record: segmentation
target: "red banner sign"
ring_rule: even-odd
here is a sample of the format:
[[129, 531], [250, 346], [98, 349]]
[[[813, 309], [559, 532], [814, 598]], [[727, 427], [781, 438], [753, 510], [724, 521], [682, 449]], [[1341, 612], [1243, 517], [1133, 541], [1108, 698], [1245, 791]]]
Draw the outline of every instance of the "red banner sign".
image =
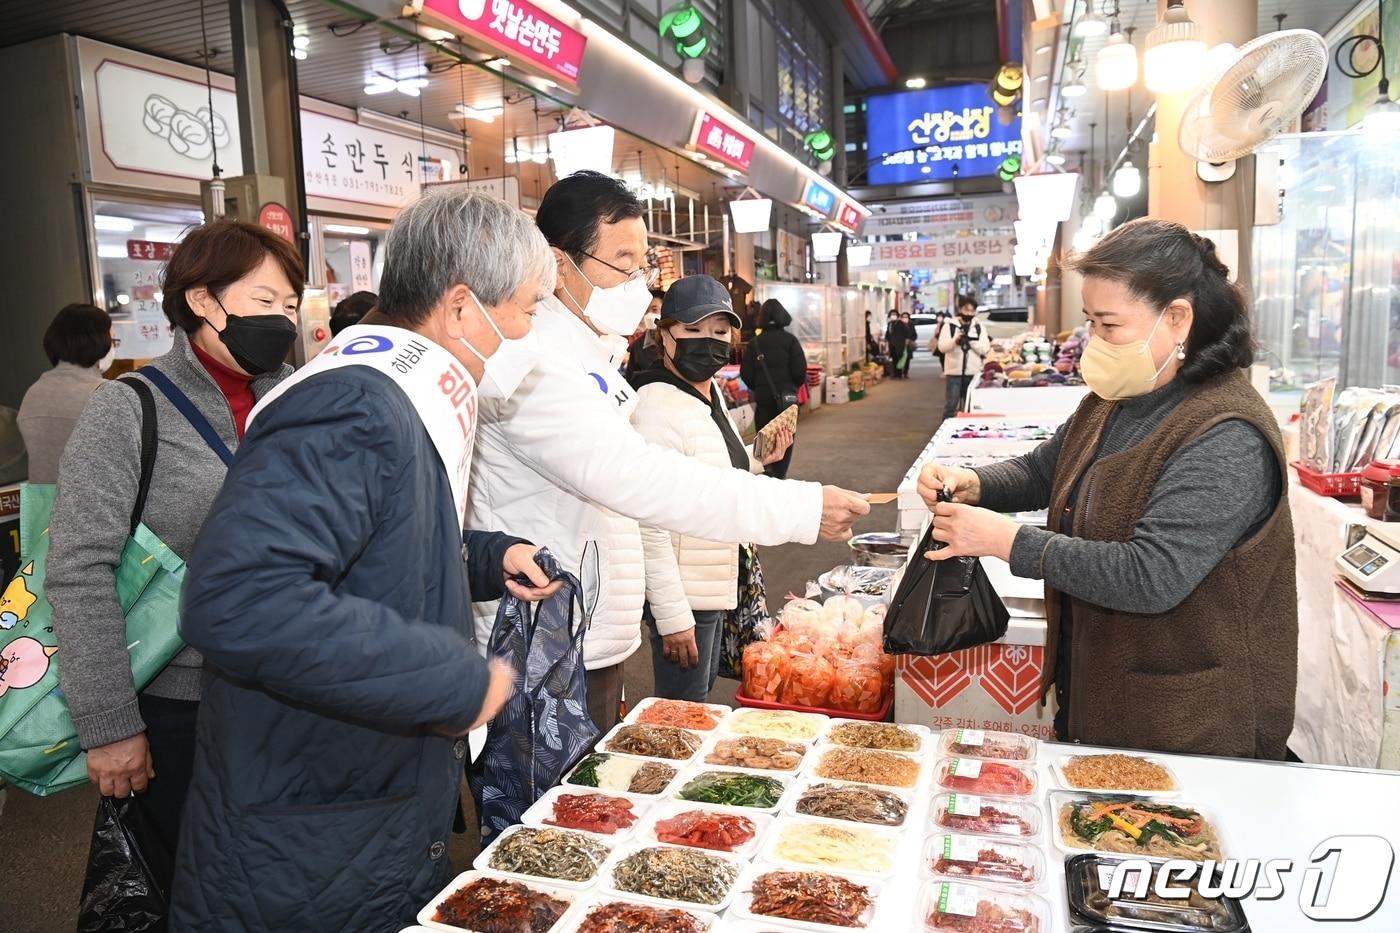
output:
[[755, 148], [755, 142], [736, 128], [705, 111], [700, 111], [697, 115], [690, 143], [691, 147], [734, 168], [747, 172], [750, 166]]
[[423, 9], [424, 21], [479, 40], [517, 64], [523, 59], [552, 78], [573, 87], [577, 86], [587, 40], [585, 36], [526, 0], [424, 0]]
[[834, 222], [838, 226], [853, 233], [859, 228], [863, 218], [861, 213], [855, 205], [847, 201], [842, 201], [836, 214]]
[[173, 253], [175, 244], [171, 243], [140, 240], [128, 240], [126, 244], [128, 258], [133, 260], [168, 261]]
[[284, 206], [274, 202], [269, 202], [261, 208], [258, 217], [258, 224], [292, 243], [296, 243], [296, 233], [290, 213]]

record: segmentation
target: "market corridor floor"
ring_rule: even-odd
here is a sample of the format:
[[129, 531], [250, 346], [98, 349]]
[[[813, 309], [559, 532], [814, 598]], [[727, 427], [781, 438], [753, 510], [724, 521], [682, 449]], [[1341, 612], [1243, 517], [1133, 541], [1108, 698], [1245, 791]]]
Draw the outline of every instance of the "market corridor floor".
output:
[[[790, 478], [820, 481], [863, 492], [891, 492], [938, 425], [942, 406], [944, 381], [937, 365], [925, 350], [915, 355], [909, 380], [885, 380], [871, 390], [864, 400], [838, 406], [827, 405], [801, 419]], [[10, 787], [0, 822], [0, 851], [8, 855], [3, 895], [0, 899], [0, 928], [9, 933], [71, 933], [75, 926], [97, 794], [89, 785], [51, 798], [36, 798]], [[845, 561], [850, 551], [844, 544], [822, 543], [809, 547], [794, 545], [762, 549], [761, 556], [772, 610], [778, 611], [787, 592], [801, 593], [806, 581]], [[650, 651], [640, 650], [625, 664], [626, 696], [633, 701], [649, 695], [653, 684]], [[857, 532], [892, 530], [898, 520], [895, 504], [876, 507], [857, 527]], [[478, 851], [475, 830], [454, 838], [451, 854], [458, 871], [467, 869]], [[737, 682], [721, 678], [712, 695], [714, 702], [732, 703]]]

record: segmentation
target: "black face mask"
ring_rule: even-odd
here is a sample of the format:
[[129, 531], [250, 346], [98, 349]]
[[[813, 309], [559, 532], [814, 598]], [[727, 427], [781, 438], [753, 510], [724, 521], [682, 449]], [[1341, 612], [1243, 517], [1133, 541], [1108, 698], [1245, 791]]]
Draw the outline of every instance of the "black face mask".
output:
[[701, 337], [703, 338], [682, 338], [675, 341], [676, 347], [672, 361], [679, 375], [690, 382], [704, 382], [713, 378], [720, 368], [728, 364], [730, 358], [731, 346], [729, 341], [715, 338]]
[[225, 328], [218, 333], [220, 339], [228, 349], [235, 362], [249, 375], [258, 376], [278, 370], [283, 364], [297, 337], [296, 325], [283, 314], [270, 314], [243, 316], [234, 316], [226, 312]]

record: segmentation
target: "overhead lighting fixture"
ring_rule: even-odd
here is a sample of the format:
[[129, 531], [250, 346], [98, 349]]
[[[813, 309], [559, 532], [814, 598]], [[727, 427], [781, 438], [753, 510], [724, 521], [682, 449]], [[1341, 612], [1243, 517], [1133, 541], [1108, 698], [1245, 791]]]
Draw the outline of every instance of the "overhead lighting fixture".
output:
[[1097, 242], [1098, 238], [1087, 228], [1081, 227], [1075, 234], [1072, 239], [1071, 244], [1073, 251], [1081, 254], [1089, 251]]
[[487, 68], [502, 69], [511, 67], [511, 61], [503, 57], [498, 57], [489, 60], [484, 63]]
[[844, 234], [838, 231], [819, 230], [811, 234], [814, 259], [818, 261], [834, 261], [839, 255]]
[[1093, 213], [1106, 224], [1112, 221], [1118, 211], [1118, 202], [1111, 192], [1103, 191], [1096, 199], [1093, 205]]
[[1102, 91], [1116, 91], [1128, 89], [1137, 83], [1139, 68], [1136, 50], [1131, 42], [1117, 26], [1116, 18], [1113, 31], [1103, 48], [1098, 52], [1095, 60], [1096, 70], [1096, 83]]
[[99, 243], [97, 249], [97, 256], [101, 259], [125, 259], [129, 257], [128, 251], [125, 245], [120, 243]]
[[1085, 67], [1081, 61], [1071, 63], [1073, 67], [1070, 81], [1061, 87], [1061, 97], [1069, 99], [1081, 98], [1088, 93], [1088, 88], [1084, 81], [1085, 73]]
[[308, 56], [308, 52], [310, 44], [310, 37], [305, 34], [297, 34], [293, 36], [291, 53], [292, 57], [298, 60], [306, 60]]
[[927, 80], [923, 77], [919, 77], [910, 77], [905, 80], [905, 86], [909, 89], [924, 89], [927, 85]]
[[729, 203], [734, 231], [738, 233], [749, 234], [766, 232], [770, 229], [772, 212], [772, 199], [759, 197], [746, 198], [742, 197]]
[[1102, 36], [1108, 33], [1108, 22], [1094, 10], [1094, 0], [1086, 0], [1086, 14], [1074, 22], [1071, 33], [1078, 38], [1086, 38]]
[[[1376, 100], [1369, 108], [1362, 122], [1361, 127], [1366, 133], [1400, 133], [1400, 104], [1389, 99], [1387, 91], [1381, 91]], [[1389, 83], [1382, 79], [1382, 85]]]
[[126, 293], [119, 293], [115, 296], [117, 304], [125, 306], [130, 302], [130, 296]]
[[614, 148], [616, 132], [612, 126], [599, 125], [549, 133], [548, 142], [553, 159], [556, 176], [563, 178], [581, 171], [594, 171], [608, 175], [612, 174]]
[[469, 119], [484, 123], [492, 123], [497, 118], [503, 115], [504, 106], [474, 107], [459, 103], [448, 116], [459, 116], [464, 119]]
[[1042, 74], [1035, 77], [1034, 81], [1037, 83], [1043, 83], [1049, 81], [1049, 76], [1046, 74]]
[[1045, 54], [1052, 50], [1052, 44], [1042, 44], [1036, 48], [1036, 55]]
[[1113, 175], [1112, 184], [1112, 194], [1118, 198], [1127, 199], [1136, 197], [1141, 192], [1141, 171], [1129, 160], [1123, 163]]
[[1068, 139], [1073, 136], [1073, 130], [1067, 123], [1060, 123], [1050, 130], [1050, 134], [1053, 138], [1061, 140]]
[[329, 223], [324, 225], [324, 230], [328, 232], [348, 234], [351, 235], [366, 235], [370, 233], [370, 228], [365, 226]]
[[94, 229], [103, 232], [132, 232], [136, 226], [133, 221], [127, 218], [104, 215], [94, 215]]
[[1056, 149], [1052, 149], [1045, 155], [1045, 161], [1049, 164], [1055, 166], [1063, 166], [1066, 161], [1066, 157]]
[[867, 244], [853, 244], [846, 247], [848, 267], [856, 268], [868, 266], [871, 262], [873, 247]]
[[395, 78], [376, 72], [368, 78], [364, 87], [364, 93], [368, 95], [376, 95], [396, 91], [410, 97], [418, 97], [422, 89], [427, 87], [429, 83], [428, 77], [418, 76], [403, 78]]
[[1183, 91], [1201, 79], [1201, 68], [1207, 53], [1200, 26], [1189, 17], [1183, 0], [1168, 0], [1167, 7], [1158, 23], [1147, 36], [1143, 62], [1146, 82], [1149, 89], [1157, 94]]
[[1072, 214], [1080, 177], [1078, 173], [1052, 172], [1032, 175], [1020, 175], [1014, 181], [1017, 200], [1017, 214], [1020, 219], [1043, 225], [1050, 225], [1068, 220]]

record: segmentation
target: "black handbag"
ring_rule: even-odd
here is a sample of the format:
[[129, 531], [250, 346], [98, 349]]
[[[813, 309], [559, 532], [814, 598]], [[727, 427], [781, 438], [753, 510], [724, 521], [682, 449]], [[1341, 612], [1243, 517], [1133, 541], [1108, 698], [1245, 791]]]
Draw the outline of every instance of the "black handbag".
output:
[[931, 562], [922, 556], [925, 552], [942, 548], [945, 544], [933, 540], [931, 524], [920, 542], [897, 587], [885, 618], [884, 650], [891, 654], [938, 655], [993, 642], [1004, 636], [1008, 628], [1009, 614], [976, 557], [960, 557]]
[[796, 391], [780, 393], [772, 376], [766, 361], [766, 356], [763, 352], [758, 350], [755, 342], [755, 350], [759, 364], [764, 374], [772, 395], [777, 405], [777, 411], [781, 412], [792, 406], [799, 404], [799, 397]]

